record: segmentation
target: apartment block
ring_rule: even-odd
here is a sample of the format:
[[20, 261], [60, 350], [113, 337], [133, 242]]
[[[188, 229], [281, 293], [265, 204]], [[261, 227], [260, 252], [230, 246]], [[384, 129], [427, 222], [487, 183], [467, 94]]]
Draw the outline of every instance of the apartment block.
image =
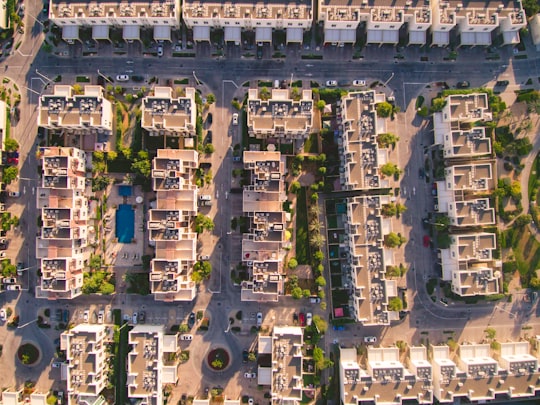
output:
[[259, 335], [258, 344], [258, 384], [269, 386], [272, 397], [271, 404], [298, 403], [302, 400], [303, 389], [303, 356], [302, 352], [303, 342], [303, 331], [301, 327], [281, 326], [274, 326], [273, 331], [271, 336]]
[[283, 248], [287, 242], [285, 238], [286, 224], [290, 219], [283, 209], [283, 203], [286, 199], [286, 192], [283, 179], [285, 171], [285, 164], [281, 157], [280, 152], [258, 151], [245, 151], [243, 156], [244, 168], [249, 172], [250, 184], [243, 188], [243, 211], [249, 220], [249, 231], [243, 235], [242, 244], [242, 262], [248, 268], [249, 280], [242, 282], [241, 297], [242, 301], [277, 301], [280, 294], [284, 293], [283, 266]]
[[340, 376], [340, 400], [345, 405], [366, 405], [375, 403], [394, 404], [398, 405], [411, 402], [422, 404], [433, 404], [433, 395], [432, 382], [433, 376], [432, 367], [428, 360], [425, 347], [411, 347], [410, 364], [408, 369], [400, 362], [399, 349], [395, 347], [376, 348], [368, 347], [366, 366], [362, 367], [358, 362], [356, 348], [340, 348], [339, 372]]
[[443, 267], [443, 279], [452, 283], [452, 291], [461, 296], [486, 295], [499, 293], [501, 288], [501, 269], [502, 265], [501, 261], [493, 259], [493, 253], [496, 249], [496, 236], [492, 233], [478, 233], [474, 234], [467, 234], [451, 235], [452, 242], [449, 248], [440, 250], [442, 269]]
[[501, 34], [503, 45], [516, 44], [520, 42], [519, 31], [526, 26], [525, 12], [520, 1], [491, 1], [485, 2], [477, 0], [464, 2], [460, 0], [433, 0], [434, 17], [432, 27], [432, 46], [446, 46], [450, 44], [451, 32], [458, 37], [458, 41], [461, 46], [490, 46], [495, 35]]
[[141, 29], [153, 28], [153, 37], [155, 41], [171, 41], [171, 30], [180, 28], [180, 0], [166, 0], [158, 2], [141, 1], [119, 2], [102, 1], [94, 2], [59, 0], [50, 0], [49, 17], [52, 23], [62, 28], [62, 39], [71, 44], [80, 39], [79, 29], [84, 28], [91, 28], [93, 40], [110, 40], [110, 29], [121, 29], [123, 39], [130, 42], [141, 39], [140, 34]]
[[36, 405], [47, 405], [47, 400], [48, 394], [40, 392], [33, 392], [27, 395], [24, 394], [24, 389], [22, 388], [19, 389], [3, 388], [3, 390], [0, 394], [0, 405], [21, 405], [25, 404]]
[[380, 188], [389, 187], [388, 179], [381, 178], [378, 168], [388, 162], [388, 150], [379, 148], [377, 141], [377, 135], [386, 132], [386, 119], [377, 117], [376, 104], [386, 101], [384, 94], [373, 91], [347, 93], [342, 99], [338, 112], [338, 122], [340, 126], [338, 145], [341, 159], [340, 182], [343, 190]]
[[345, 221], [347, 234], [346, 240], [348, 245], [347, 256], [350, 262], [343, 268], [345, 277], [343, 287], [350, 290], [348, 306], [353, 319], [365, 325], [388, 325], [390, 321], [399, 319], [399, 313], [387, 310], [389, 299], [398, 295], [396, 281], [386, 279], [387, 266], [395, 265], [392, 251], [383, 247], [384, 235], [391, 232], [391, 220], [382, 216], [381, 211], [382, 206], [390, 202], [389, 196], [358, 196], [347, 199], [347, 208]]
[[60, 347], [66, 354], [66, 361], [62, 366], [62, 374], [65, 378], [67, 382], [67, 400], [69, 404], [76, 404], [95, 403], [100, 397], [100, 393], [108, 385], [108, 357], [106, 349], [106, 345], [108, 338], [105, 325], [87, 324], [80, 324], [69, 330], [62, 333], [60, 337]]
[[40, 234], [36, 241], [36, 256], [40, 261], [42, 274], [40, 284], [36, 289], [37, 298], [60, 299], [72, 299], [82, 294], [83, 274], [86, 260], [90, 257], [87, 247], [93, 230], [89, 223], [88, 201], [85, 191], [86, 185], [86, 153], [76, 148], [64, 147], [41, 148], [42, 183], [36, 192], [37, 208], [41, 213], [42, 226]]
[[249, 136], [259, 139], [275, 139], [281, 142], [291, 142], [294, 140], [304, 140], [308, 138], [312, 130], [313, 124], [313, 105], [312, 92], [310, 89], [300, 90], [293, 88], [292, 90], [286, 89], [273, 89], [269, 98], [264, 97], [258, 89], [249, 89], [248, 96], [247, 119], [248, 130]]
[[[492, 114], [489, 109], [488, 96], [486, 93], [472, 93], [468, 94], [457, 94], [446, 97], [446, 103], [441, 112], [434, 115], [439, 119], [436, 123], [442, 122], [444, 124], [455, 122], [464, 122], [471, 123], [479, 121], [492, 121]], [[434, 125], [436, 129], [438, 125]]]
[[156, 300], [163, 301], [192, 301], [196, 294], [196, 285], [191, 279], [193, 267], [196, 262], [196, 251], [197, 235], [192, 229], [193, 221], [197, 213], [197, 197], [198, 191], [195, 182], [195, 173], [198, 167], [198, 155], [196, 151], [190, 150], [182, 150], [162, 149], [157, 151], [157, 155], [152, 162], [152, 172], [153, 188], [157, 196], [155, 207], [148, 212], [148, 224], [149, 240], [151, 244], [155, 244], [155, 258], [151, 261], [150, 288]]
[[113, 126], [113, 108], [111, 102], [106, 99], [104, 89], [100, 86], [85, 85], [81, 94], [77, 94], [74, 88], [68, 85], [55, 85], [53, 94], [43, 95], [39, 98], [38, 115], [38, 126], [63, 135], [65, 145], [78, 145], [85, 150], [107, 150], [109, 139]]
[[497, 399], [502, 401], [517, 398], [534, 397], [540, 388], [540, 376], [537, 365], [537, 359], [529, 354], [529, 342], [510, 343], [501, 343], [501, 353], [498, 361], [492, 358], [489, 344], [472, 344], [459, 346], [459, 354], [454, 362], [451, 358], [448, 346], [432, 346], [432, 361], [434, 369], [434, 389], [435, 397], [442, 403], [454, 403], [460, 400], [475, 402], [487, 401]]
[[176, 136], [191, 137], [195, 136], [196, 118], [197, 110], [195, 100], [195, 89], [189, 87], [185, 89], [185, 96], [174, 97], [172, 88], [168, 87], [155, 87], [153, 95], [145, 97], [142, 104], [142, 117], [141, 126], [148, 131], [151, 136]]
[[174, 384], [178, 383], [178, 377], [176, 360], [171, 361], [168, 359], [176, 357], [168, 354], [175, 355], [180, 351], [178, 334], [169, 335], [165, 334], [163, 325], [136, 325], [129, 333], [129, 344], [132, 349], [128, 354], [127, 365], [127, 379], [128, 397], [131, 402], [150, 405], [160, 405], [164, 403], [163, 392], [163, 384]]
[[260, 43], [271, 43], [273, 30], [284, 30], [286, 34], [286, 43], [303, 43], [303, 33], [311, 28], [313, 18], [312, 14], [313, 4], [311, 0], [304, 0], [292, 2], [282, 1], [267, 3], [260, 2], [256, 3], [244, 2], [224, 3], [212, 1], [204, 2], [189, 0], [182, 5], [183, 20], [188, 28], [193, 29], [193, 39], [198, 42], [205, 41], [210, 41], [210, 30], [224, 30], [224, 42], [230, 42], [241, 45], [243, 31], [251, 34], [254, 30], [255, 42]]

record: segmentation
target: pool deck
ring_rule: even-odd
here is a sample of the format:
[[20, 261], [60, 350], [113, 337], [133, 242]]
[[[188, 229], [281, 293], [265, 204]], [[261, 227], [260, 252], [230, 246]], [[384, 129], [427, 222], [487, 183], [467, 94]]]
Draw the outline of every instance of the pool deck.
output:
[[[133, 191], [131, 197], [124, 197], [118, 194], [119, 189], [117, 185], [113, 185], [108, 196], [107, 207], [107, 211], [103, 217], [104, 223], [106, 252], [105, 257], [105, 262], [109, 265], [116, 267], [127, 267], [142, 266], [142, 256], [144, 255], [147, 235], [144, 231], [143, 212], [144, 204], [137, 204], [135, 200], [137, 196], [144, 196], [144, 194], [139, 186], [133, 186]], [[125, 203], [135, 207], [134, 212], [135, 216], [134, 237], [135, 243], [118, 243], [116, 240], [116, 232], [115, 228], [116, 220], [115, 216], [118, 206], [124, 203], [125, 198]]]

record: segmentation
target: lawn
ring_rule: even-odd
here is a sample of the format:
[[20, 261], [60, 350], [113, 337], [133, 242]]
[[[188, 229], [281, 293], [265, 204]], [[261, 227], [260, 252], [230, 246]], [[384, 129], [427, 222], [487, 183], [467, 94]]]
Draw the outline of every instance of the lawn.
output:
[[127, 273], [126, 281], [128, 281], [129, 285], [127, 289], [127, 293], [131, 294], [135, 294], [146, 295], [150, 294], [149, 278], [148, 273]]
[[318, 134], [314, 133], [308, 137], [304, 144], [304, 152], [307, 153], [319, 153], [318, 146]]
[[302, 186], [297, 195], [296, 220], [296, 258], [299, 264], [309, 264], [309, 247], [308, 224], [307, 210], [306, 193], [306, 188]]
[[125, 404], [127, 401], [127, 388], [126, 384], [127, 380], [126, 360], [128, 349], [128, 342], [129, 326], [126, 324], [119, 328], [118, 335], [118, 340], [114, 343], [116, 343], [115, 371], [115, 375], [116, 403], [121, 404]]

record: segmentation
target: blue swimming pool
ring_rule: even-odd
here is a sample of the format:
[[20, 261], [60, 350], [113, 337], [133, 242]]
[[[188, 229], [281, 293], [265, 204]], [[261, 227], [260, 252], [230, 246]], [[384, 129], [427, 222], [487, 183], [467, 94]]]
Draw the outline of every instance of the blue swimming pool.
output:
[[118, 188], [118, 192], [120, 196], [129, 197], [132, 195], [132, 186], [130, 185], [119, 185]]
[[131, 205], [127, 204], [120, 204], [116, 212], [116, 237], [119, 243], [130, 243], [134, 237], [134, 231], [135, 213]]

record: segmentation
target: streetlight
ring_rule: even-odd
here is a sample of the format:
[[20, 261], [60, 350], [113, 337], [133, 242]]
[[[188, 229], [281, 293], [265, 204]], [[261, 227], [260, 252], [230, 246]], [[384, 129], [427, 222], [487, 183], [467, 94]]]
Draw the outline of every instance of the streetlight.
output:
[[38, 74], [38, 75], [46, 80], [48, 81], [46, 82], [51, 82], [54, 80], [52, 79], [51, 79], [45, 75], [39, 72], [38, 69], [35, 69], [35, 73]]
[[192, 72], [192, 73], [195, 80], [196, 80], [198, 86], [199, 85], [202, 83], [200, 81], [197, 77], [195, 71]]
[[97, 71], [98, 75], [99, 75], [107, 81], [112, 84], [113, 82], [106, 76], [101, 73], [99, 69], [97, 69]]

